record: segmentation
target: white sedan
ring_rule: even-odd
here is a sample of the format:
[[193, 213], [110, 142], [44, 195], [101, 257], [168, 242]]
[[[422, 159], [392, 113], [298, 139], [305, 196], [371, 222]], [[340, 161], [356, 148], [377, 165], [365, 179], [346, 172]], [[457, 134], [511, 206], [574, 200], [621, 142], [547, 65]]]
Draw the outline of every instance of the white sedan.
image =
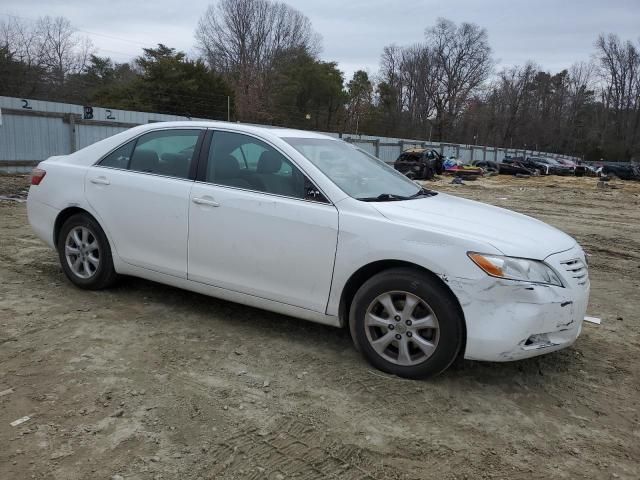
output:
[[214, 122], [152, 123], [128, 130], [69, 155], [47, 158], [34, 170], [28, 200], [28, 216], [35, 233], [57, 251], [65, 274], [78, 287], [97, 290], [113, 284], [119, 275], [131, 275], [324, 324], [349, 328], [355, 345], [376, 368], [405, 377], [424, 377], [444, 371], [458, 356], [476, 360], [505, 361], [535, 356], [570, 346], [580, 334], [590, 289], [585, 254], [573, 238], [539, 221], [507, 210], [424, 189], [372, 156], [340, 140], [311, 132]]

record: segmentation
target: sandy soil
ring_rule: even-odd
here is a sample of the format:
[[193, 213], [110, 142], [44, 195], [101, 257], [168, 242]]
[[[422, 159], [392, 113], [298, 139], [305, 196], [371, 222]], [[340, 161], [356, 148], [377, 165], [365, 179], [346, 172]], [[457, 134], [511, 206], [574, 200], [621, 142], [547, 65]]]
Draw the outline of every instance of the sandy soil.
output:
[[[640, 183], [619, 182], [620, 189], [598, 189], [595, 179], [494, 177], [454, 187], [446, 179], [428, 183], [432, 188], [510, 208], [549, 222], [575, 236], [591, 254], [592, 295], [589, 313], [602, 318], [602, 326], [587, 324], [575, 347], [539, 358], [504, 365], [464, 361], [430, 382], [402, 380], [372, 370], [353, 349], [347, 332], [280, 316], [137, 279], [126, 279], [110, 291], [88, 292], [73, 288], [64, 278], [55, 255], [33, 236], [27, 222], [25, 203], [0, 199], [0, 393], [0, 479], [97, 479], [325, 479], [627, 478], [640, 479]], [[25, 187], [25, 177], [0, 177], [0, 195], [19, 195]], [[9, 423], [26, 415], [32, 419], [13, 428]]]

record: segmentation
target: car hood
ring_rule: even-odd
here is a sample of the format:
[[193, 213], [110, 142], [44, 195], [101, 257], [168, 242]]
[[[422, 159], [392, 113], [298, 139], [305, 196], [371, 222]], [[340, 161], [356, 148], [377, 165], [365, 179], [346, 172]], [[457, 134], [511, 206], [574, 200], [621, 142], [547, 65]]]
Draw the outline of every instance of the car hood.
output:
[[427, 230], [435, 230], [462, 237], [470, 237], [477, 241], [486, 242], [506, 255], [523, 257], [542, 260], [551, 254], [570, 249], [576, 244], [575, 240], [567, 234], [536, 219], [508, 210], [490, 205], [445, 194], [440, 193], [432, 197], [404, 201], [376, 202], [372, 204], [381, 214], [391, 220], [418, 226]]

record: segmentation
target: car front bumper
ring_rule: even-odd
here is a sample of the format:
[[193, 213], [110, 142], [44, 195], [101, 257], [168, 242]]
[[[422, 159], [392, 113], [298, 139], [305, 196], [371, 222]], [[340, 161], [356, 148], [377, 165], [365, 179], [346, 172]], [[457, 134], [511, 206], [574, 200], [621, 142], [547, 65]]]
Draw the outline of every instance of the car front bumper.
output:
[[581, 332], [583, 319], [587, 309], [590, 286], [585, 266], [579, 274], [585, 273], [583, 277], [576, 279], [573, 271], [566, 270], [574, 265], [567, 262], [584, 262], [584, 256], [580, 248], [552, 255], [545, 260], [563, 277], [565, 288], [526, 282], [504, 280], [487, 276], [481, 281], [456, 278], [445, 279], [458, 298], [464, 313], [467, 331], [466, 347], [464, 357], [468, 359], [487, 361], [508, 361], [528, 358], [562, 349], [573, 344]]

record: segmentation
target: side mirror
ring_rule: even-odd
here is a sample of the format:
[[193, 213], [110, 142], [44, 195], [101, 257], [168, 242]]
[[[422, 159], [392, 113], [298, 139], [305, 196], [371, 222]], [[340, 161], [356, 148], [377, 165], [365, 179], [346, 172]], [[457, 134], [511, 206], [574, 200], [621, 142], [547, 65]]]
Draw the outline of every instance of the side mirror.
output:
[[329, 203], [323, 194], [317, 188], [312, 182], [305, 177], [305, 195], [304, 199], [307, 200], [319, 202], [324, 203]]

